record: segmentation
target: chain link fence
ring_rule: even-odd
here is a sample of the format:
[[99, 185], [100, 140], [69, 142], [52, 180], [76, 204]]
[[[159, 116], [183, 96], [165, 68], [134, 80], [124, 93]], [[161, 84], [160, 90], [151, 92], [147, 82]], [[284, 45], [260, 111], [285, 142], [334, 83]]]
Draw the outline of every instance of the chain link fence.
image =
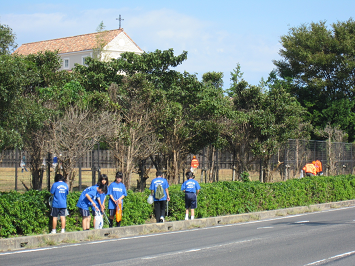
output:
[[[280, 181], [295, 178], [299, 178], [301, 170], [305, 164], [317, 160], [322, 161], [324, 175], [353, 174], [354, 164], [354, 153], [353, 155], [354, 144], [348, 143], [330, 143], [326, 141], [289, 140], [269, 161], [271, 176], [273, 181]], [[25, 151], [8, 150], [3, 152], [1, 155], [2, 160], [0, 164], [0, 183], [1, 191], [18, 190], [23, 190], [31, 184], [31, 174], [29, 168], [30, 157]], [[85, 155], [80, 161], [77, 166], [76, 173], [77, 178], [75, 189], [81, 191], [86, 187], [96, 183], [99, 171], [109, 176], [112, 182], [117, 168], [114, 160], [112, 151], [106, 150], [93, 150]], [[197, 154], [195, 154], [200, 164], [198, 169], [195, 174], [199, 182], [210, 182], [228, 180], [232, 180], [233, 155], [224, 150], [216, 150], [212, 157], [207, 147]], [[43, 182], [42, 189], [49, 189], [54, 180], [54, 170], [52, 164], [53, 154], [48, 154], [43, 160], [42, 168]], [[247, 167], [244, 171], [248, 171], [252, 180], [258, 180], [261, 174], [261, 159], [254, 159]], [[186, 161], [181, 164], [181, 171], [185, 172], [190, 169], [190, 164], [193, 154], [186, 157]], [[146, 159], [144, 166], [147, 169], [155, 169], [150, 159]], [[21, 165], [21, 161], [25, 155], [26, 170]], [[180, 174], [179, 183], [184, 182], [184, 175]], [[156, 171], [150, 171], [150, 178], [154, 177]], [[244, 155], [252, 158], [252, 154]], [[137, 171], [134, 175], [139, 179]], [[136, 185], [132, 183], [133, 188]]]

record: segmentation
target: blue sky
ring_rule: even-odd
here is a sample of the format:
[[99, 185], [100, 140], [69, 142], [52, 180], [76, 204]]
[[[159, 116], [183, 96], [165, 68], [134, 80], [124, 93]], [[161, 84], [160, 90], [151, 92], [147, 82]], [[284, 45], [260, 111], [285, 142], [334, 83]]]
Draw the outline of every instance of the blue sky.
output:
[[257, 85], [262, 78], [266, 79], [274, 67], [272, 60], [279, 60], [280, 37], [287, 34], [290, 27], [294, 27], [313, 22], [326, 21], [327, 26], [340, 21], [345, 21], [354, 16], [355, 1], [341, 0], [311, 0], [285, 1], [275, 0], [263, 1], [259, 0], [239, 1], [226, 0], [212, 1], [208, 0], [202, 1], [189, 0], [169, 1], [124, 1], [99, 1], [83, 0], [41, 1], [36, 0], [26, 1], [13, 0], [0, 2], [0, 23], [9, 25], [16, 35], [18, 45], [25, 43], [77, 35], [95, 32], [98, 25], [102, 20], [107, 30], [119, 28], [117, 19], [120, 13], [123, 19], [122, 26], [126, 32], [144, 51], [149, 52], [158, 49], [162, 50], [173, 48], [177, 55], [184, 50], [188, 51], [188, 59], [176, 70], [197, 73], [199, 78], [207, 71], [224, 72], [224, 88], [229, 88], [230, 82], [230, 73], [239, 63], [244, 74], [244, 79], [251, 84]]

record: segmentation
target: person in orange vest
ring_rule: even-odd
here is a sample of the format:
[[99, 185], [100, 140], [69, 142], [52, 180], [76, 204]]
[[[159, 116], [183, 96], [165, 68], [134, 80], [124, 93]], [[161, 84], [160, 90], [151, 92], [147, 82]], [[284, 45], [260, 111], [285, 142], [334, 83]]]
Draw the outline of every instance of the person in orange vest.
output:
[[199, 166], [199, 162], [196, 158], [196, 156], [193, 156], [193, 159], [191, 161], [191, 172], [194, 173]]
[[321, 176], [322, 175], [323, 175], [322, 167], [322, 163], [318, 160], [312, 162], [315, 166], [317, 171], [317, 175]]
[[303, 171], [304, 171], [306, 176], [315, 176], [317, 174], [317, 170], [314, 164], [313, 163], [309, 163], [307, 164], [303, 167]]

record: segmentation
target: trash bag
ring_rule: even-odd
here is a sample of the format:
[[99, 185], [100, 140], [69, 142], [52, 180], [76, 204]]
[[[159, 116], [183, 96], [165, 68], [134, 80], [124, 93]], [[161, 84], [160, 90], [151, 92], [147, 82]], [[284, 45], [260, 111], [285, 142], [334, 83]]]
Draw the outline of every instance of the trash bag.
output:
[[52, 207], [53, 200], [53, 196], [50, 196], [48, 200], [48, 203], [49, 207]]
[[153, 195], [149, 195], [148, 199], [147, 200], [148, 204], [153, 204], [154, 200]]
[[119, 222], [122, 220], [122, 204], [118, 204], [116, 210], [116, 221]]
[[94, 216], [95, 221], [95, 225], [94, 229], [102, 229], [103, 227], [103, 217], [101, 213], [102, 212], [96, 211], [95, 214], [95, 218]]

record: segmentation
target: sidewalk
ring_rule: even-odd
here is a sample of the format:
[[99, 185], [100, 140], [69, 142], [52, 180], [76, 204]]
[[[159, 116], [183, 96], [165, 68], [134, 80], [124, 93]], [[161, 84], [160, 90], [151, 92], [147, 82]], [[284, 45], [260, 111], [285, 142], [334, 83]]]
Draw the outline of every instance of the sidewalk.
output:
[[318, 211], [344, 207], [355, 205], [355, 199], [346, 201], [318, 204], [302, 207], [295, 207], [284, 209], [232, 215], [198, 219], [192, 220], [188, 220], [148, 224], [132, 226], [109, 228], [85, 231], [79, 231], [63, 233], [41, 235], [20, 237], [6, 238], [0, 239], [0, 252], [23, 249], [27, 249], [65, 244], [72, 243], [76, 243], [84, 241], [92, 241], [108, 239], [134, 236], [151, 234], [170, 231], [176, 231], [197, 228], [209, 227], [221, 224], [232, 224], [249, 221], [267, 219], [269, 218]]

